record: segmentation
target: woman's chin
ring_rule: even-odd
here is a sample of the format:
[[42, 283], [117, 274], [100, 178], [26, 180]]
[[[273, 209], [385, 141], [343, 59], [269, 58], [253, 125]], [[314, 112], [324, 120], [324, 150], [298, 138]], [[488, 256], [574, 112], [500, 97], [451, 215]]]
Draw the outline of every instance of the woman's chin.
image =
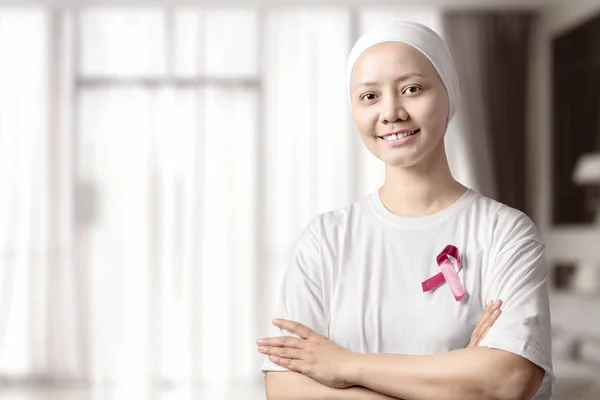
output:
[[417, 164], [420, 158], [414, 156], [416, 154], [402, 154], [404, 155], [396, 154], [380, 154], [380, 159], [388, 166], [402, 168], [406, 168], [411, 167]]

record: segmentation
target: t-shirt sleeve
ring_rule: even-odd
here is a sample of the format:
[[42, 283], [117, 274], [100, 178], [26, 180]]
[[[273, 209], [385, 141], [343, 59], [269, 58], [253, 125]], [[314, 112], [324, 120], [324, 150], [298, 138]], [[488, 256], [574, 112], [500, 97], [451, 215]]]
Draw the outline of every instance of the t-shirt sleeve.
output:
[[[282, 282], [274, 318], [288, 319], [302, 323], [323, 336], [328, 336], [323, 290], [323, 273], [320, 250], [320, 217], [315, 217], [302, 232], [296, 242], [293, 250], [291, 260]], [[288, 369], [280, 366], [269, 360], [268, 356], [264, 356], [261, 371], [287, 371]], [[271, 324], [269, 337], [290, 336], [298, 336]]]
[[485, 278], [483, 294], [484, 305], [491, 300], [503, 300], [502, 313], [481, 342], [480, 346], [505, 350], [524, 357], [545, 370], [545, 377], [535, 399], [549, 399], [554, 379], [551, 356], [551, 328], [547, 277], [548, 273], [545, 257], [545, 246], [532, 222], [525, 217], [500, 248], [495, 257], [491, 258], [489, 272]]

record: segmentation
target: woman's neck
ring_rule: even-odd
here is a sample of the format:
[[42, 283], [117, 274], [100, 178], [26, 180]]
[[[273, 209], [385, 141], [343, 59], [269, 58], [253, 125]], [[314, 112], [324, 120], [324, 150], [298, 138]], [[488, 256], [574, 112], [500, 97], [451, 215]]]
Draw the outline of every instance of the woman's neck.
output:
[[441, 155], [437, 157], [428, 165], [419, 165], [409, 168], [403, 168], [386, 165], [386, 176], [384, 185], [379, 190], [379, 197], [388, 210], [395, 214], [405, 217], [420, 217], [430, 215], [443, 210], [455, 203], [465, 192], [467, 188], [454, 179], [451, 173], [444, 149], [442, 149]]

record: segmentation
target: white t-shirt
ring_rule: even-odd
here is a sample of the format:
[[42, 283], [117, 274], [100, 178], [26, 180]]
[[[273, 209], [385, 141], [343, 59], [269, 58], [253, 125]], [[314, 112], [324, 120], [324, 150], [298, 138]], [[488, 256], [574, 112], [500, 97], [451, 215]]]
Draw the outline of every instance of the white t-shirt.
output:
[[[381, 201], [377, 190], [346, 208], [324, 213], [314, 218], [300, 235], [294, 248], [291, 262], [283, 280], [275, 317], [298, 321], [354, 353], [430, 354], [465, 348], [487, 302], [499, 299], [503, 300], [502, 314], [479, 345], [505, 350], [522, 356], [543, 368], [546, 372], [542, 386], [534, 399], [549, 399], [554, 378], [551, 357], [551, 335], [546, 263], [544, 255], [545, 246], [533, 222], [523, 213], [469, 189], [459, 200], [449, 207], [432, 215], [416, 218], [400, 217], [390, 212]], [[462, 269], [457, 273], [467, 293], [458, 303], [446, 283], [424, 293], [420, 283], [441, 271], [435, 257], [450, 243], [458, 248]], [[282, 371], [287, 370], [273, 363], [265, 356], [262, 371]], [[290, 333], [272, 325], [269, 337], [290, 335]]]

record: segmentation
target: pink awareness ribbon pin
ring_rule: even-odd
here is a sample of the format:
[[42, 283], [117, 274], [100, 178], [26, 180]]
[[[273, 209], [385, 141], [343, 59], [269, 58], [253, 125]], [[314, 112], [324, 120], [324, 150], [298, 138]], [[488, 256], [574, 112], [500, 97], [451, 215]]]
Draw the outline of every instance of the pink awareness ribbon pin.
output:
[[[441, 253], [437, 257], [437, 262], [441, 270], [441, 272], [422, 282], [422, 288], [424, 293], [437, 287], [445, 282], [447, 282], [456, 300], [459, 301], [465, 296], [466, 292], [457, 274], [461, 268], [459, 252], [455, 246], [451, 245], [447, 245]], [[448, 256], [452, 256], [455, 260], [454, 264]]]

